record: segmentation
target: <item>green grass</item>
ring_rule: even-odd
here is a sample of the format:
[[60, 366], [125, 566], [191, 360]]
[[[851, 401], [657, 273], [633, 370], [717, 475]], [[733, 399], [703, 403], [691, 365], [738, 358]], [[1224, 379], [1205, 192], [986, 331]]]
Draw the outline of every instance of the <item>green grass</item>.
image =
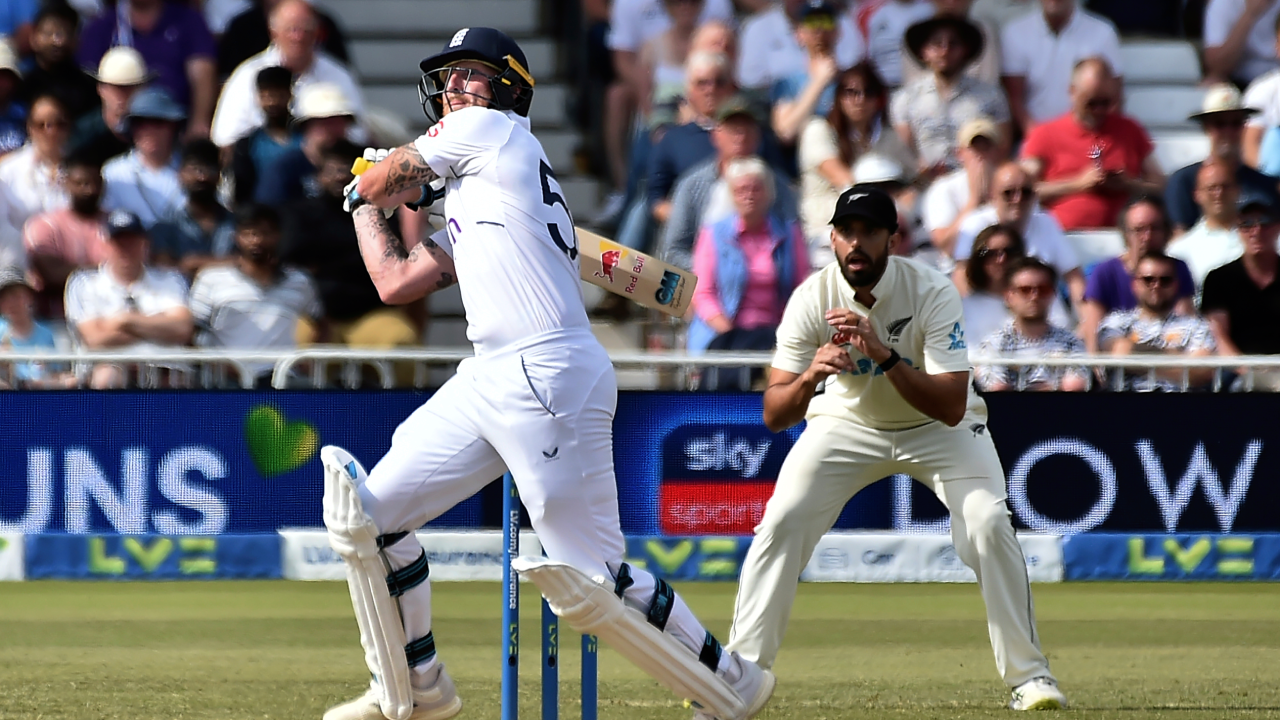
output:
[[[96, 583], [31, 582], [0, 585], [0, 720], [318, 719], [328, 705], [362, 692], [366, 676], [345, 584], [288, 582]], [[1054, 716], [1139, 720], [1154, 718], [1280, 718], [1280, 584], [1100, 584], [1036, 585], [1037, 612], [1044, 646], [1075, 709]], [[782, 655], [775, 669], [781, 682], [761, 720], [977, 718], [1008, 717], [1006, 692], [995, 673], [979, 593], [973, 585], [832, 585], [802, 585]], [[461, 718], [498, 718], [500, 640], [498, 584], [439, 584], [434, 585], [437, 644], [467, 703]], [[689, 717], [676, 700], [606, 648], [601, 650], [600, 717], [605, 720]], [[726, 639], [734, 585], [685, 583], [678, 587], [718, 636]], [[523, 717], [537, 718], [538, 606], [530, 587], [525, 590]], [[561, 640], [563, 718], [578, 718], [577, 638], [566, 632]]]

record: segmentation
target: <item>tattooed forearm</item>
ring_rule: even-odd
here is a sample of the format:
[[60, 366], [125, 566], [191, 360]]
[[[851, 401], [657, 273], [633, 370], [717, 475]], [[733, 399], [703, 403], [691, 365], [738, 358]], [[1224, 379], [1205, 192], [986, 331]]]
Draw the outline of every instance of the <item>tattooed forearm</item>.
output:
[[385, 184], [384, 191], [387, 196], [393, 196], [411, 188], [417, 188], [428, 184], [439, 177], [427, 164], [415, 146], [411, 143], [395, 150], [386, 160], [390, 165]]
[[362, 252], [368, 243], [381, 248], [379, 255], [382, 260], [392, 262], [408, 260], [409, 254], [401, 238], [392, 231], [386, 217], [378, 208], [368, 205], [355, 210], [354, 221]]
[[403, 241], [391, 228], [381, 211], [372, 205], [359, 207], [353, 214], [359, 248], [366, 268], [383, 301], [389, 304], [403, 304], [417, 300], [432, 292], [457, 283], [453, 261], [446, 251], [429, 238], [407, 249]]

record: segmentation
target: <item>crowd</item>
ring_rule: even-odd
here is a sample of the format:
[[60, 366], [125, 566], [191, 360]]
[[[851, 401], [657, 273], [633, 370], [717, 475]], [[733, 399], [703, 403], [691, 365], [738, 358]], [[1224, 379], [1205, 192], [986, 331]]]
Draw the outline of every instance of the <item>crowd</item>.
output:
[[[964, 297], [969, 346], [975, 355], [1026, 359], [1026, 367], [980, 367], [976, 378], [984, 389], [1083, 390], [1100, 384], [1082, 369], [1035, 365], [1038, 357], [1081, 354], [1280, 354], [1276, 241], [1280, 231], [1280, 0], [1210, 0], [1203, 6], [1205, 93], [1197, 121], [1211, 146], [1208, 158], [1164, 177], [1147, 130], [1125, 113], [1119, 30], [1165, 27], [1166, 3], [1093, 3], [1110, 18], [1067, 0], [614, 0], [582, 0], [588, 57], [607, 57], [583, 71], [608, 85], [599, 95], [604, 172], [612, 189], [596, 222], [624, 244], [694, 271], [702, 278], [684, 334], [689, 351], [768, 349], [791, 291], [832, 258], [827, 224], [840, 191], [854, 184], [882, 188], [896, 199], [903, 229], [895, 251], [951, 275]], [[297, 0], [10, 0], [0, 24], [0, 350], [47, 348], [146, 352], [187, 346], [276, 351], [317, 343], [370, 348], [422, 346], [425, 305], [386, 306], [366, 274], [341, 196], [361, 147], [401, 145], [411, 133], [364, 102], [341, 29], [322, 9]], [[72, 368], [12, 362], [0, 370], [0, 383], [12, 387], [129, 387], [158, 371], [124, 363]], [[1125, 252], [1106, 261], [1081, 265], [1072, 234], [1118, 227]], [[1135, 372], [1123, 384], [1133, 390], [1180, 389], [1181, 371]], [[411, 243], [430, 229], [427, 218], [401, 211], [398, 229]], [[703, 387], [744, 387], [745, 372], [704, 377]], [[266, 383], [271, 368], [249, 365], [234, 382]], [[161, 384], [182, 385], [189, 367], [159, 368]], [[631, 310], [609, 295], [600, 311], [618, 316]], [[1192, 387], [1209, 381], [1205, 373], [1190, 373]]]
[[[1165, 177], [1147, 128], [1127, 114], [1119, 28], [1151, 33], [1179, 3], [1095, 3], [1113, 19], [1068, 0], [788, 0], [772, 5], [743, 0], [613, 0], [606, 20], [603, 5], [585, 0], [584, 13], [608, 28], [586, 38], [607, 48], [613, 60], [600, 116], [612, 190], [597, 221], [628, 247], [651, 252], [700, 276], [687, 335], [687, 349], [773, 349], [773, 334], [791, 292], [808, 274], [833, 261], [828, 224], [839, 193], [850, 186], [877, 186], [895, 197], [902, 229], [895, 251], [950, 275], [962, 294], [970, 355], [1026, 362], [977, 368], [981, 389], [1079, 391], [1104, 386], [1143, 391], [1208, 387], [1213, 370], [1132, 370], [1114, 383], [1082, 368], [1037, 364], [1036, 359], [1080, 355], [1260, 355], [1280, 353], [1280, 285], [1276, 281], [1280, 194], [1280, 0], [1211, 0], [1203, 5], [1203, 105], [1188, 121], [1198, 124], [1207, 138], [1208, 157]], [[1081, 262], [1080, 244], [1100, 231], [1123, 235], [1122, 254]], [[1250, 386], [1280, 390], [1276, 377], [1259, 372]], [[703, 379], [714, 388], [727, 386], [721, 373]]]
[[[340, 29], [326, 13], [300, 0], [209, 0], [191, 3], [161, 0], [6, 2], [0, 47], [0, 349], [116, 351], [137, 356], [184, 346], [275, 351], [321, 342], [357, 347], [420, 346], [426, 308], [384, 305], [363, 267], [352, 223], [342, 209], [343, 189], [366, 142], [392, 146], [412, 139], [408, 132], [365, 108]], [[191, 366], [121, 363], [71, 368], [42, 363], [10, 363], [0, 368], [0, 383], [7, 387], [85, 387], [182, 386], [193, 382]], [[272, 365], [245, 365], [224, 380], [231, 385], [268, 383]], [[402, 213], [399, 229], [409, 237], [424, 232], [427, 225], [412, 213]]]

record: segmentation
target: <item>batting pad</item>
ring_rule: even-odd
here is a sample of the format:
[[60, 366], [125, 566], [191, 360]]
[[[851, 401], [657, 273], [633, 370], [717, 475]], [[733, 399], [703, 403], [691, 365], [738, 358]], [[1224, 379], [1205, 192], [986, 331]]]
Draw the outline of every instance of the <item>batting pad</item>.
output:
[[407, 720], [414, 709], [409, 667], [405, 652], [406, 638], [397, 603], [391, 597], [387, 582], [388, 569], [383, 560], [377, 541], [379, 530], [363, 509], [356, 482], [365, 480], [366, 473], [350, 453], [338, 447], [327, 446], [320, 450], [324, 473], [323, 517], [332, 547], [345, 561], [349, 588], [368, 667], [376, 680], [381, 711], [390, 720]]
[[729, 684], [700, 662], [697, 656], [669, 635], [652, 626], [639, 611], [628, 607], [612, 591], [612, 581], [607, 585], [566, 564], [536, 557], [519, 557], [512, 562], [512, 567], [538, 587], [553, 611], [579, 633], [596, 635], [633, 663], [682, 698], [691, 698], [719, 719], [736, 720], [747, 716], [748, 710], [746, 703]]

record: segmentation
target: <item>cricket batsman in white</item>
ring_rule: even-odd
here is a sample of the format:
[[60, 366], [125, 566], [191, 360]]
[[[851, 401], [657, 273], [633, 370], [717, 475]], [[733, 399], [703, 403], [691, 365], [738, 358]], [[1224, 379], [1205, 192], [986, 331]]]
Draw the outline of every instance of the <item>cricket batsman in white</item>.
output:
[[764, 423], [776, 433], [807, 418], [807, 425], [785, 460], [743, 565], [728, 648], [766, 668], [772, 667], [783, 638], [801, 574], [822, 535], [830, 529], [850, 497], [882, 477], [903, 473], [929, 485], [949, 510], [956, 554], [976, 573], [985, 604], [997, 668], [1011, 690], [1013, 710], [1059, 708], [1067, 706], [1039, 646], [1026, 565], [1007, 510], [1004, 473], [988, 429], [985, 403], [973, 390], [959, 293], [944, 275], [890, 253], [899, 238], [897, 210], [888, 194], [855, 186], [840, 195], [832, 219], [831, 240], [836, 260], [812, 276], [792, 294], [777, 332], [777, 348], [763, 402]]
[[[372, 682], [367, 694], [330, 710], [324, 720], [442, 720], [458, 714], [462, 704], [438, 654], [432, 632], [428, 559], [412, 532], [510, 470], [548, 559], [520, 559], [515, 569], [536, 583], [555, 611], [577, 631], [594, 633], [679, 695], [720, 720], [746, 720], [759, 712], [774, 691], [773, 674], [723, 649], [668, 584], [624, 563], [624, 541], [619, 522], [611, 436], [617, 384], [609, 357], [593, 335], [584, 306], [574, 225], [555, 176], [527, 118], [534, 87], [522, 49], [502, 31], [475, 26], [457, 31], [444, 50], [422, 61], [421, 100], [432, 127], [413, 143], [390, 151], [372, 151], [377, 162], [349, 186], [346, 207], [352, 213], [366, 267], [385, 302], [406, 303], [458, 281], [475, 353], [445, 385], [396, 429], [389, 452], [367, 473], [347, 451], [329, 446], [321, 451], [325, 475], [324, 516], [331, 543], [346, 562], [351, 593]], [[443, 180], [445, 229], [409, 248], [390, 229], [383, 211], [406, 203], [416, 208], [432, 199], [431, 182]]]

